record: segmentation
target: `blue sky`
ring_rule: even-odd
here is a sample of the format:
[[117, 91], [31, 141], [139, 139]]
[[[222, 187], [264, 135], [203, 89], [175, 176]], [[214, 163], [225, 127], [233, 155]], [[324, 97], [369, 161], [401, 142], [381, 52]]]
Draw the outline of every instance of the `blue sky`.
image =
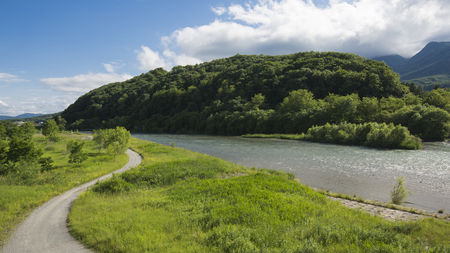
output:
[[67, 1], [63, 0], [9, 0], [0, 2], [0, 115], [14, 116], [24, 113], [50, 113], [62, 111], [84, 93], [108, 83], [125, 80], [158, 67], [169, 70], [176, 65], [193, 64], [238, 54], [284, 54], [305, 51], [329, 51], [350, 52], [368, 57], [395, 54], [411, 57], [430, 41], [450, 41], [450, 3], [446, 0], [261, 0], [180, 1], [176, 0], [155, 1], [145, 0], [88, 0]]

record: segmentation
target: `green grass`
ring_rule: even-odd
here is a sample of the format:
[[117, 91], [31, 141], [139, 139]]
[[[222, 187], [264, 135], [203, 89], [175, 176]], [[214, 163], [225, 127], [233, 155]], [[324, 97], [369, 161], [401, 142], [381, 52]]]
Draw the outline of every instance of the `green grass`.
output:
[[242, 135], [242, 137], [247, 138], [262, 138], [281, 139], [300, 140], [309, 140], [310, 138], [310, 137], [302, 133], [303, 134], [250, 134]]
[[68, 190], [106, 174], [121, 168], [128, 160], [128, 156], [124, 154], [116, 158], [116, 162], [102, 151], [97, 149], [92, 141], [87, 140], [83, 150], [88, 154], [88, 159], [84, 162], [80, 164], [69, 164], [66, 146], [68, 139], [75, 138], [85, 138], [87, 135], [80, 135], [62, 134], [62, 140], [56, 143], [48, 143], [44, 137], [35, 136], [34, 141], [41, 146], [44, 152], [43, 157], [51, 157], [54, 162], [54, 169], [46, 172], [40, 172], [38, 167], [26, 173], [15, 175], [0, 176], [0, 247], [4, 244], [14, 229], [32, 210], [54, 197]]
[[[292, 175], [278, 171], [250, 169], [212, 157], [181, 149], [133, 139], [132, 147], [144, 156], [144, 165], [131, 170], [104, 183], [98, 184], [82, 195], [74, 204], [69, 215], [70, 233], [97, 252], [423, 252], [430, 250], [450, 251], [450, 223], [429, 218], [418, 222], [389, 222], [357, 210], [348, 209], [293, 179]], [[229, 177], [238, 173], [247, 176]]]

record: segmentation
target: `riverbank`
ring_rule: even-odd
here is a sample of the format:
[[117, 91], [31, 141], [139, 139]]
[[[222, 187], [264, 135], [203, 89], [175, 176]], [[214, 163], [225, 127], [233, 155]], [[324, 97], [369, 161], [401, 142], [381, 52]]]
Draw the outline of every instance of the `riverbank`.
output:
[[[433, 219], [427, 219], [406, 223], [390, 222], [363, 212], [349, 209], [329, 199], [295, 180], [293, 174], [272, 170], [249, 169], [217, 158], [178, 148], [133, 139], [131, 147], [140, 153], [144, 159], [143, 165], [95, 187], [81, 196], [73, 205], [69, 218], [71, 233], [85, 244], [99, 252], [121, 251], [126, 252], [245, 252], [264, 250], [268, 252], [296, 251], [361, 252], [374, 251], [401, 252], [422, 251], [432, 248], [450, 250], [450, 240], [447, 235], [450, 230], [450, 223]], [[248, 176], [226, 177], [228, 176], [244, 172]]]

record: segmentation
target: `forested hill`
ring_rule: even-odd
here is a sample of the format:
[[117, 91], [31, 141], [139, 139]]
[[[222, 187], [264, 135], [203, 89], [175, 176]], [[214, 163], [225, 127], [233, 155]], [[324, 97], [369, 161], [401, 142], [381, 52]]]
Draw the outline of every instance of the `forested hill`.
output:
[[[169, 117], [189, 117], [195, 114], [203, 119], [218, 111], [241, 111], [248, 107], [258, 93], [263, 99], [263, 103], [257, 105], [259, 109], [275, 109], [292, 90], [305, 89], [312, 91], [316, 98], [324, 98], [331, 93], [344, 95], [356, 93], [361, 97], [400, 97], [409, 91], [399, 80], [399, 76], [383, 63], [366, 59], [358, 55], [330, 52], [321, 53], [315, 52], [306, 52], [277, 56], [251, 55], [240, 55], [189, 66], [176, 66], [169, 72], [162, 69], [156, 69], [142, 74], [124, 82], [108, 84], [94, 90], [82, 96], [65, 110], [61, 115], [73, 129], [89, 129], [109, 127], [120, 125], [128, 128], [154, 132], [159, 121], [164, 121]], [[190, 127], [189, 132], [204, 132], [204, 127]]]

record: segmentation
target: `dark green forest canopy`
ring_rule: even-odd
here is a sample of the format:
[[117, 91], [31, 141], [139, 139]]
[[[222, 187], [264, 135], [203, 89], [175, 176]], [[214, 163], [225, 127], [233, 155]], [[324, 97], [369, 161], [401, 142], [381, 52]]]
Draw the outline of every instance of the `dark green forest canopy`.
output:
[[311, 91], [316, 99], [322, 99], [331, 93], [342, 95], [355, 93], [362, 97], [402, 97], [410, 90], [399, 81], [399, 76], [383, 63], [352, 54], [331, 52], [304, 52], [295, 54], [276, 56], [254, 55], [240, 55], [195, 65], [177, 66], [168, 72], [160, 68], [142, 74], [124, 82], [108, 84], [85, 94], [63, 112], [62, 116], [73, 129], [91, 129], [103, 127], [125, 126], [129, 129], [142, 129], [145, 121], [151, 118], [163, 120], [181, 113], [187, 116], [191, 113], [205, 113], [207, 117], [217, 109], [230, 112], [241, 110], [257, 94], [264, 96], [264, 103], [259, 105], [259, 109], [275, 109], [292, 90], [305, 89]]

